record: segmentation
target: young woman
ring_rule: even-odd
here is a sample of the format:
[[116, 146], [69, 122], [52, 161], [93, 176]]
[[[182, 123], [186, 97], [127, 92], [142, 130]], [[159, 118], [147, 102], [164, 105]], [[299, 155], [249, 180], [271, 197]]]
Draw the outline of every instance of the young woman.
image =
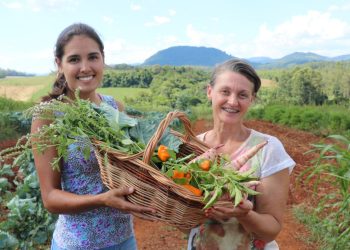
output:
[[212, 148], [221, 144], [225, 144], [217, 150], [221, 153], [229, 154], [234, 159], [253, 146], [264, 141], [268, 141], [267, 145], [242, 168], [258, 167], [256, 174], [262, 183], [255, 188], [260, 194], [253, 199], [245, 199], [236, 207], [223, 207], [215, 206], [205, 211], [208, 220], [197, 228], [191, 230], [189, 240], [188, 249], [218, 249], [222, 250], [231, 249], [278, 249], [278, 246], [274, 240], [282, 228], [282, 219], [288, 195], [289, 175], [296, 164], [286, 152], [282, 144], [277, 138], [246, 127], [243, 123], [244, 116], [254, 101], [261, 84], [260, 79], [254, 69], [248, 64], [240, 60], [230, 60], [217, 66], [213, 72], [211, 81], [207, 88], [207, 95], [212, 104], [213, 122], [213, 129], [197, 136]]
[[[83, 153], [78, 150], [80, 144], [88, 142], [82, 140], [77, 143], [70, 145], [69, 150], [68, 160], [60, 163], [60, 171], [54, 171], [50, 164], [57, 154], [56, 149], [51, 147], [41, 153], [33, 149], [35, 163], [40, 183], [41, 193], [44, 205], [50, 212], [60, 214], [54, 230], [51, 249], [137, 249], [133, 230], [132, 217], [128, 212], [154, 212], [153, 209], [132, 204], [123, 197], [132, 193], [132, 189], [123, 188], [108, 190], [103, 184], [99, 172], [99, 166], [93, 153], [88, 160], [84, 159]], [[84, 24], [78, 23], [65, 28], [57, 39], [55, 50], [55, 59], [58, 69], [57, 79], [54, 84], [52, 94], [43, 98], [44, 102], [64, 94], [73, 100], [75, 89], [80, 88], [80, 98], [89, 100], [97, 105], [104, 102], [118, 109], [118, 103], [108, 96], [99, 95], [96, 90], [102, 81], [104, 66], [104, 45], [94, 29]], [[33, 118], [31, 132], [36, 133], [42, 126], [50, 123], [50, 121]]]

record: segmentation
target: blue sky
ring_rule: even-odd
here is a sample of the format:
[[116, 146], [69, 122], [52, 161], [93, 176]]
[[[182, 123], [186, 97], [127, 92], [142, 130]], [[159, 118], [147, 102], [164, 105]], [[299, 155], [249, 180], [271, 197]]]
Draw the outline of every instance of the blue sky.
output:
[[140, 63], [159, 50], [178, 45], [206, 46], [220, 49], [233, 56], [245, 58], [260, 56], [279, 58], [294, 52], [312, 52], [327, 56], [350, 54], [350, 1], [332, 0], [279, 0], [250, 1], [222, 0], [209, 1], [201, 0], [138, 0], [132, 1], [124, 0], [0, 0], [0, 68], [13, 69], [30, 73], [44, 74], [55, 70], [53, 54], [54, 44], [59, 33], [67, 26], [75, 22], [84, 22], [95, 28], [100, 35], [105, 44], [106, 64], [127, 63]]

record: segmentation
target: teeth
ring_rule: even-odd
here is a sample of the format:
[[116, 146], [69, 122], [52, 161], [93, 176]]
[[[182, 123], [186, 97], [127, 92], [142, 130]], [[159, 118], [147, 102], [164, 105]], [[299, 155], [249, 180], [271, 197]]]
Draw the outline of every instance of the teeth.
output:
[[238, 113], [239, 111], [240, 110], [228, 108], [223, 108], [223, 110], [229, 113]]
[[81, 77], [78, 77], [78, 79], [84, 81], [88, 81], [92, 79], [94, 77], [92, 76], [85, 76]]

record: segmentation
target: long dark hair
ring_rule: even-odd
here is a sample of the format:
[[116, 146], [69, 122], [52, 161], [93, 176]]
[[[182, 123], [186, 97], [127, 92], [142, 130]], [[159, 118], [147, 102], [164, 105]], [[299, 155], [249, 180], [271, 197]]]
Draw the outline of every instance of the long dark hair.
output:
[[[104, 58], [104, 46], [102, 41], [97, 33], [93, 28], [86, 24], [80, 23], [75, 23], [65, 28], [60, 34], [56, 42], [55, 47], [54, 55], [56, 59], [61, 60], [64, 54], [64, 50], [65, 46], [69, 43], [74, 36], [83, 35], [88, 37], [94, 40], [98, 45], [101, 53]], [[57, 75], [52, 88], [51, 92], [46, 96], [42, 97], [42, 101], [48, 101], [53, 99], [57, 99], [61, 95], [67, 93], [67, 86], [65, 76], [61, 73], [57, 73]]]
[[261, 84], [261, 80], [260, 78], [252, 66], [243, 60], [239, 59], [231, 59], [229, 60], [217, 65], [213, 71], [211, 76], [210, 83], [211, 86], [214, 86], [217, 76], [222, 73], [228, 71], [235, 72], [240, 74], [244, 76], [250, 81], [254, 84], [254, 94], [256, 94], [260, 88]]

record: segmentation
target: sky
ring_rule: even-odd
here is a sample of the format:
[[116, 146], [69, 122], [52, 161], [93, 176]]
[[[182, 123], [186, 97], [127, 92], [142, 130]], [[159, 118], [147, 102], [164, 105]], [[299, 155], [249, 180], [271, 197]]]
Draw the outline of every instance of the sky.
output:
[[350, 1], [340, 0], [253, 0], [247, 1], [235, 0], [83, 0], [0, 0], [0, 68], [44, 75], [56, 70], [53, 53], [56, 40], [60, 32], [71, 23], [83, 22], [93, 27], [101, 37], [105, 45], [105, 64], [117, 64], [121, 63], [134, 64], [141, 63], [158, 51], [174, 46], [182, 45], [211, 47], [219, 49], [235, 57], [247, 58], [264, 56], [277, 59], [294, 52], [311, 52], [330, 57], [339, 55], [350, 54]]

